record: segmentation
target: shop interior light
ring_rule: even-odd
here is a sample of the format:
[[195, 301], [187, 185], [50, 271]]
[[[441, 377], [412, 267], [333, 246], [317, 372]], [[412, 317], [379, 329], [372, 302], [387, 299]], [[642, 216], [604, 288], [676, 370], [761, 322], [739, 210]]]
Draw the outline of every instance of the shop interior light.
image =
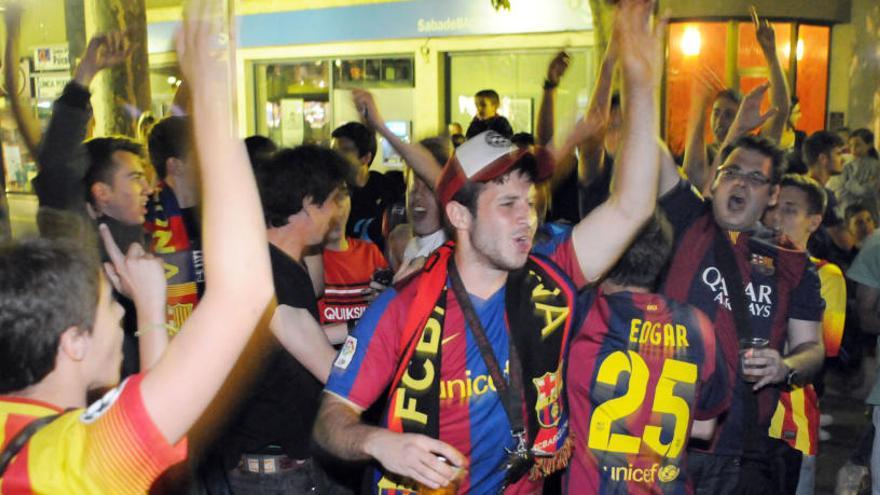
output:
[[804, 43], [803, 39], [799, 39], [797, 42], [796, 49], [796, 58], [799, 62], [803, 59], [804, 53]]
[[175, 85], [178, 81], [176, 77], [172, 75], [167, 78], [167, 81], [169, 85]]
[[682, 53], [686, 56], [694, 56], [699, 55], [701, 48], [701, 35], [699, 29], [693, 25], [686, 27], [681, 40], [681, 47]]

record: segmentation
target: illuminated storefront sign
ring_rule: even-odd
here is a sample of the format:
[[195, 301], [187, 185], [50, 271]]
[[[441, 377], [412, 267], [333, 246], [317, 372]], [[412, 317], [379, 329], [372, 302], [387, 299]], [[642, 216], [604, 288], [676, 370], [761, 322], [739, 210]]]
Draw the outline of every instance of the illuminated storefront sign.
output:
[[[510, 11], [495, 11], [487, 0], [411, 0], [407, 1], [245, 15], [238, 17], [238, 47], [245, 48], [365, 40], [552, 32], [592, 30], [592, 18], [587, 0], [512, 0]], [[152, 23], [148, 27], [149, 49], [151, 53], [172, 51], [173, 36], [178, 24], [174, 22]]]

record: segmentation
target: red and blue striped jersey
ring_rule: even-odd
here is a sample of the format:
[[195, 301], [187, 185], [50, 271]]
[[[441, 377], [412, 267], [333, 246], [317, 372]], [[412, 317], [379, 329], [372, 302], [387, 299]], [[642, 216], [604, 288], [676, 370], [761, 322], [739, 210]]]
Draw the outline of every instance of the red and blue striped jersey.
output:
[[[683, 182], [660, 200], [660, 204], [673, 226], [676, 237], [676, 248], [663, 285], [662, 293], [675, 300], [693, 305], [705, 313], [713, 323], [717, 340], [730, 366], [739, 372], [738, 342], [740, 338], [731, 309], [729, 287], [716, 261], [713, 244], [719, 232], [710, 204], [693, 191], [688, 183]], [[785, 249], [749, 233], [731, 232], [732, 250], [741, 276], [752, 336], [769, 339], [769, 346], [783, 354], [789, 320], [822, 321], [824, 304], [820, 294], [820, 283], [814, 266], [804, 252]], [[779, 397], [779, 387], [766, 386], [756, 393], [740, 377], [735, 383], [734, 395], [728, 414], [718, 423], [713, 440], [706, 446], [708, 451], [722, 455], [742, 455], [746, 434], [765, 434]]]
[[[516, 447], [506, 413], [472, 333], [456, 300], [448, 290], [441, 341], [439, 424], [439, 439], [451, 445], [469, 459], [469, 467], [459, 487], [459, 493], [496, 493], [502, 485], [505, 473], [501, 468], [508, 457], [507, 449]], [[367, 409], [382, 396], [391, 382], [402, 356], [400, 338], [406, 324], [408, 312], [418, 294], [417, 276], [401, 287], [387, 289], [367, 309], [334, 363], [325, 391], [351, 402], [360, 409]], [[505, 316], [505, 287], [485, 300], [471, 296], [472, 303], [503, 372], [507, 377], [509, 356], [508, 323]], [[566, 232], [563, 240], [557, 239], [549, 255], [557, 270], [582, 280], [570, 238], [570, 232]], [[377, 469], [372, 472], [372, 492], [383, 495], [415, 493], [416, 487], [392, 482]], [[526, 477], [504, 493], [516, 493], [540, 488], [543, 481], [531, 482]], [[409, 397], [409, 401], [417, 401], [419, 397]]]
[[695, 308], [656, 294], [624, 292], [609, 294], [586, 292], [578, 300], [579, 310], [585, 317], [571, 343], [566, 378], [573, 438], [576, 445], [565, 483], [567, 493], [636, 494], [662, 493], [667, 494], [692, 493], [685, 466], [685, 450], [693, 420], [708, 420], [716, 417], [726, 409], [731, 399], [733, 369], [729, 368], [717, 345], [712, 326], [707, 316]]

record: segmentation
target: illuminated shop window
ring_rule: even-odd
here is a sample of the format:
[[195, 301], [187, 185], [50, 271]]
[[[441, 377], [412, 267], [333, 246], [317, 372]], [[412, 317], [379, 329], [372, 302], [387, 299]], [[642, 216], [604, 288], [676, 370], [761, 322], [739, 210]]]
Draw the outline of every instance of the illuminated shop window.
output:
[[[725, 22], [678, 22], [670, 25], [664, 93], [664, 128], [666, 137], [672, 151], [677, 154], [683, 153], [694, 85], [706, 74], [715, 79], [719, 86], [732, 87], [744, 94], [768, 79], [768, 71], [761, 49], [756, 40], [754, 25], [749, 21]], [[789, 83], [794, 83], [792, 93], [799, 97], [801, 117], [795, 124], [796, 129], [811, 133], [824, 128], [826, 117], [828, 82], [828, 61], [830, 34], [830, 27], [790, 23], [774, 22], [778, 56]], [[762, 105], [765, 111], [770, 105], [769, 93]], [[708, 143], [712, 140], [707, 118], [706, 133]], [[798, 34], [794, 40], [793, 32]]]

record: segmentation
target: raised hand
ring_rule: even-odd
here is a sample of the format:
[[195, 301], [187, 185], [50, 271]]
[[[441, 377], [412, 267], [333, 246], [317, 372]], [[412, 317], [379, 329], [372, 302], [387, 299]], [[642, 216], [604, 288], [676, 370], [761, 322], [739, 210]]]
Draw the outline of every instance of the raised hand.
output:
[[770, 108], [766, 113], [761, 114], [760, 109], [762, 100], [770, 85], [770, 82], [765, 82], [752, 90], [743, 98], [733, 124], [732, 123], [727, 141], [731, 141], [734, 138], [746, 133], [764, 124], [765, 122], [778, 113], [778, 108]]
[[94, 77], [102, 70], [120, 64], [128, 58], [131, 52], [131, 45], [125, 33], [121, 31], [114, 31], [96, 35], [91, 38], [75, 72], [74, 80], [86, 87], [90, 84]]
[[651, 16], [654, 6], [654, 0], [620, 0], [615, 15], [614, 32], [619, 48], [620, 61], [622, 69], [628, 73], [631, 79], [658, 84], [662, 73], [663, 58], [662, 53], [666, 21], [662, 19], [651, 26]]
[[570, 55], [564, 51], [560, 51], [549, 64], [546, 77], [548, 82], [557, 87], [561, 79], [567, 70], [570, 64]]
[[222, 96], [224, 91], [228, 91], [229, 86], [228, 47], [231, 41], [222, 31], [223, 21], [222, 12], [214, 2], [198, 1], [187, 2], [184, 12], [182, 29], [177, 33], [176, 44], [179, 64], [185, 80], [189, 83], [191, 91], [194, 95], [207, 90], [220, 92], [217, 96]]
[[765, 56], [775, 55], [776, 51], [776, 46], [775, 31], [768, 21], [759, 17], [756, 7], [753, 5], [750, 9], [750, 13], [755, 27], [757, 40], [763, 51]]
[[353, 102], [358, 113], [361, 117], [365, 125], [375, 130], [381, 129], [386, 124], [379, 111], [373, 96], [369, 91], [355, 88], [352, 92]]
[[124, 256], [105, 224], [101, 224], [98, 229], [110, 261], [103, 264], [107, 275], [116, 290], [134, 301], [140, 312], [145, 308], [160, 309], [163, 313], [166, 299], [166, 282], [164, 269], [160, 260], [144, 250], [140, 244], [133, 242]]

